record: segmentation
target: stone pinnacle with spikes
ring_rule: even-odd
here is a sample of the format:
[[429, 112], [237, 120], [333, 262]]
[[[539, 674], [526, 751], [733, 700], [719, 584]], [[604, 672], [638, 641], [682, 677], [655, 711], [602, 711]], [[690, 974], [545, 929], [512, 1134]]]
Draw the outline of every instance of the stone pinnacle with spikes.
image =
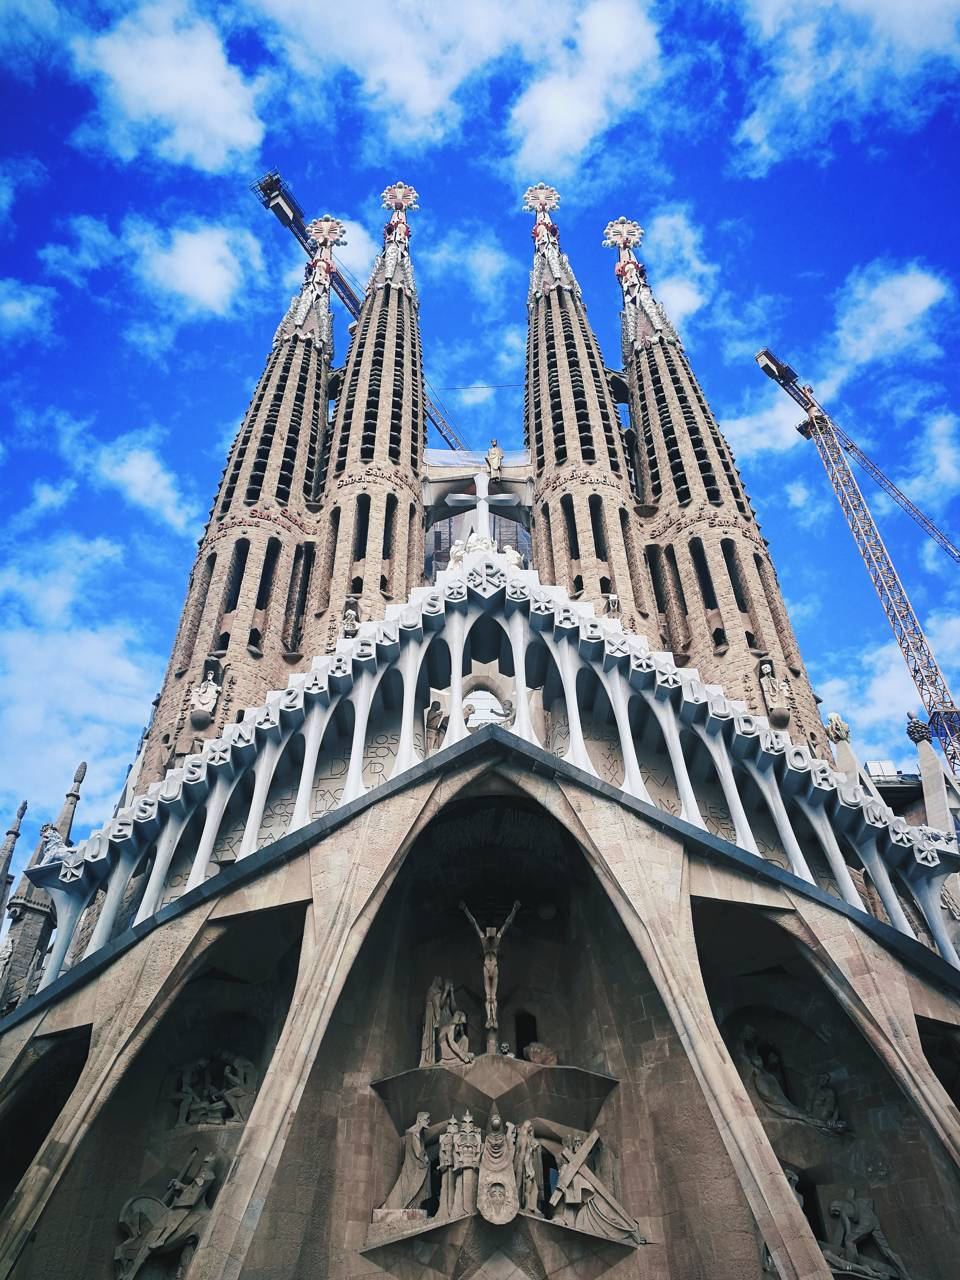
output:
[[419, 210], [417, 191], [408, 184], [398, 181], [388, 186], [381, 195], [382, 204], [384, 208], [396, 211], [407, 210]]
[[542, 182], [528, 188], [524, 194], [523, 201], [524, 211], [545, 213], [556, 209], [560, 202], [560, 196], [556, 189]]
[[645, 230], [634, 220], [622, 216], [608, 223], [604, 232], [603, 246], [615, 248], [622, 251], [631, 250], [641, 243]]

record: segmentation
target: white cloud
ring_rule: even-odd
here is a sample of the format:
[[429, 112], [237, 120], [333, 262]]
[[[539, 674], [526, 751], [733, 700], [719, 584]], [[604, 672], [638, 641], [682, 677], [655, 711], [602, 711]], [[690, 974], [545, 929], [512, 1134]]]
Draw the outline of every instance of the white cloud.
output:
[[187, 306], [190, 311], [211, 313], [222, 316], [230, 310], [238, 294], [252, 277], [262, 271], [263, 261], [259, 241], [246, 229], [216, 225], [183, 226], [166, 233], [146, 222], [130, 221], [125, 225], [124, 241], [135, 253], [134, 270], [149, 291]]
[[18, 342], [47, 336], [52, 329], [53, 307], [56, 291], [50, 287], [30, 284], [10, 277], [0, 278], [0, 335], [9, 342]]
[[115, 153], [128, 162], [146, 150], [165, 160], [190, 165], [206, 172], [221, 172], [250, 159], [259, 148], [265, 129], [257, 111], [258, 86], [230, 62], [217, 28], [177, 0], [158, 0], [120, 19], [112, 29], [101, 34], [77, 36], [72, 43], [77, 72], [91, 80], [99, 96], [98, 120], [81, 131], [82, 140], [102, 137]]
[[703, 247], [703, 229], [693, 221], [688, 207], [677, 205], [658, 210], [647, 223], [642, 247], [642, 257], [649, 269], [652, 288], [671, 320], [679, 329], [689, 320], [713, 301], [719, 270], [718, 266], [706, 257]]
[[0, 803], [6, 813], [23, 797], [28, 797], [34, 827], [57, 812], [78, 760], [86, 758], [90, 766], [82, 794], [80, 818], [87, 812], [95, 824], [110, 813], [162, 672], [162, 659], [144, 648], [137, 627], [122, 619], [104, 622], [97, 620], [107, 599], [115, 603], [115, 576], [123, 561], [123, 548], [107, 540], [66, 533], [44, 540], [18, 544], [5, 556], [0, 578], [0, 602], [6, 622], [0, 641], [0, 737], [18, 748], [8, 753], [0, 783]]
[[814, 529], [821, 525], [831, 510], [830, 503], [822, 492], [814, 491], [803, 478], [786, 483], [784, 491], [788, 506], [794, 513], [793, 522], [803, 528]]
[[7, 522], [6, 530], [20, 532], [31, 527], [46, 516], [63, 508], [71, 499], [77, 488], [75, 481], [68, 478], [56, 484], [43, 480], [36, 481], [32, 487], [30, 502], [23, 508], [11, 516]]
[[497, 367], [502, 372], [515, 373], [517, 382], [522, 380], [525, 371], [524, 367], [527, 335], [525, 327], [518, 325], [510, 325], [499, 331], [499, 348], [496, 354]]
[[344, 218], [346, 244], [335, 250], [335, 258], [365, 286], [375, 258], [380, 250], [380, 244], [361, 223], [355, 220]]
[[841, 125], [855, 134], [879, 119], [894, 129], [909, 130], [918, 127], [940, 106], [960, 63], [959, 0], [920, 0], [908, 5], [898, 0], [749, 0], [729, 7], [745, 19], [747, 37], [760, 59], [748, 92], [748, 111], [736, 134], [742, 171], [758, 177], [788, 154], [815, 158], [829, 146], [832, 132]]
[[937, 514], [945, 510], [948, 503], [960, 494], [960, 420], [951, 412], [943, 410], [926, 417], [921, 434], [912, 440], [909, 453], [911, 466], [907, 473], [894, 475], [895, 483], [927, 514]]
[[134, 297], [135, 314], [124, 333], [128, 340], [150, 354], [159, 355], [169, 347], [180, 324], [209, 316], [224, 316], [238, 309], [263, 272], [263, 257], [260, 243], [248, 229], [227, 223], [192, 220], [165, 229], [141, 218], [127, 217], [116, 234], [104, 220], [82, 215], [68, 220], [69, 238], [64, 242], [46, 244], [38, 255], [49, 273], [82, 287], [91, 273], [120, 266], [141, 296], [150, 300], [156, 310], [148, 315]]
[[[927, 361], [941, 353], [936, 334], [936, 323], [954, 294], [949, 282], [915, 262], [902, 266], [878, 260], [853, 270], [836, 295], [833, 327], [801, 369], [802, 381], [810, 381], [824, 406], [846, 384], [864, 372], [896, 360]], [[724, 416], [723, 429], [739, 458], [767, 451], [781, 452], [797, 446], [801, 438], [794, 427], [805, 418], [802, 410], [772, 382], [751, 393], [744, 412]]]
[[178, 533], [195, 536], [202, 511], [197, 499], [187, 491], [157, 451], [157, 432], [131, 431], [106, 442], [94, 435], [89, 425], [62, 413], [54, 412], [46, 415], [64, 462], [96, 488], [116, 490], [131, 506], [139, 508]]
[[0, 165], [0, 224], [12, 221], [16, 197], [19, 191], [42, 185], [47, 175], [46, 167], [38, 160], [30, 156], [10, 157]]
[[593, 143], [639, 105], [640, 97], [656, 83], [661, 73], [657, 30], [645, 5], [634, 0], [593, 0], [582, 9], [562, 45], [548, 58], [546, 67], [521, 94], [510, 112], [509, 131], [517, 148], [513, 163], [518, 176], [532, 181], [542, 173], [566, 175]]
[[521, 279], [525, 273], [525, 267], [507, 252], [491, 230], [478, 224], [451, 228], [443, 239], [432, 241], [429, 247], [420, 250], [416, 260], [429, 276], [449, 284], [455, 293], [469, 292], [489, 308], [499, 309], [505, 298], [505, 291], [510, 278]]

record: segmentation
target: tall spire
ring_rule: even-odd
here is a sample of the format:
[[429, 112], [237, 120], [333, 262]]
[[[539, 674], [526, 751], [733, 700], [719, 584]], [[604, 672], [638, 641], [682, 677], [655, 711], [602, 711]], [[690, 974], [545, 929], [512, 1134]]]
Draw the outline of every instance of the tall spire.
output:
[[58, 817], [54, 825], [65, 842], [69, 842], [74, 818], [80, 794], [80, 788], [86, 775], [87, 765], [85, 761], [81, 761], [77, 767], [71, 785], [66, 794]]
[[0, 921], [6, 905], [7, 898], [12, 879], [10, 872], [10, 867], [15, 846], [20, 834], [21, 823], [27, 809], [27, 801], [23, 800], [17, 810], [15, 817], [7, 831], [3, 844], [0, 848]]
[[637, 222], [623, 216], [606, 224], [603, 246], [617, 248], [618, 260], [615, 271], [621, 285], [624, 303], [623, 320], [623, 339], [625, 350], [660, 332], [668, 339], [682, 346], [677, 333], [662, 306], [654, 297], [647, 279], [645, 266], [637, 260], [633, 250], [642, 240], [645, 231]]
[[382, 207], [391, 211], [391, 216], [383, 231], [383, 249], [375, 261], [368, 285], [368, 292], [388, 284], [396, 288], [405, 289], [414, 305], [418, 305], [418, 300], [409, 250], [411, 230], [407, 220], [407, 211], [415, 211], [419, 209], [417, 190], [408, 184], [399, 181], [393, 183], [384, 190], [381, 196]]
[[539, 295], [547, 293], [554, 287], [573, 291], [579, 300], [582, 295], [566, 254], [561, 252], [559, 246], [559, 229], [548, 215], [561, 204], [557, 190], [541, 182], [528, 188], [524, 195], [523, 209], [536, 215], [532, 235], [534, 243], [534, 260], [528, 296], [528, 305]]
[[399, 180], [382, 191], [382, 205], [391, 213], [383, 233], [383, 249], [375, 261], [340, 380], [335, 414], [326, 438], [320, 477], [326, 495], [316, 627], [317, 653], [333, 647], [343, 624], [382, 616], [387, 601], [401, 599], [422, 580], [424, 524], [420, 477], [425, 441], [425, 398], [417, 296], [410, 253], [408, 213], [419, 208], [416, 189]]
[[330, 214], [325, 214], [307, 225], [306, 230], [311, 239], [313, 251], [304, 271], [304, 280], [299, 293], [292, 298], [287, 312], [277, 329], [274, 339], [274, 347], [296, 335], [301, 338], [311, 337], [316, 344], [330, 347], [332, 339], [331, 279], [336, 269], [332, 248], [346, 244], [344, 223]]
[[584, 308], [580, 289], [568, 258], [559, 249], [559, 230], [550, 216], [560, 203], [558, 191], [542, 182], [526, 189], [522, 207], [533, 214], [534, 259], [528, 298], [528, 329], [525, 413], [526, 440], [532, 454], [536, 478], [533, 519], [535, 557], [544, 577], [607, 612], [622, 612], [630, 626], [645, 612], [648, 591], [634, 568], [633, 500], [630, 490], [630, 470], [624, 438], [600, 349]]
[[752, 711], [766, 716], [773, 726], [805, 734], [818, 751], [824, 744], [822, 725], [770, 558], [729, 447], [695, 377], [675, 329], [651, 289], [644, 266], [634, 254], [644, 232], [637, 222], [622, 216], [605, 225], [603, 244], [617, 250], [616, 275], [623, 295], [622, 340], [630, 413], [637, 443], [633, 466], [641, 514], [637, 527], [644, 575], [649, 577], [660, 642], [675, 653], [677, 661], [695, 666], [705, 678], [723, 683], [729, 693], [738, 690]]

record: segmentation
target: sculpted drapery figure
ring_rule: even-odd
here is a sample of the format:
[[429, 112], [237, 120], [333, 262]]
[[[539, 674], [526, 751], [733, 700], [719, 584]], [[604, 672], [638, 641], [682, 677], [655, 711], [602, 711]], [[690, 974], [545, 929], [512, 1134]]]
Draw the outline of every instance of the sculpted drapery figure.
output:
[[[842, 1270], [859, 1276], [875, 1277], [879, 1280], [910, 1280], [909, 1274], [898, 1254], [893, 1250], [880, 1226], [873, 1200], [849, 1187], [844, 1197], [831, 1203], [830, 1215], [839, 1221], [839, 1240], [833, 1245], [822, 1246], [827, 1261]], [[882, 1261], [865, 1256], [860, 1249], [870, 1245], [880, 1254]]]
[[512, 923], [520, 906], [520, 902], [515, 900], [510, 912], [499, 930], [491, 926], [482, 929], [463, 901], [459, 905], [473, 927], [481, 943], [483, 954], [483, 972], [485, 1003], [485, 1025], [488, 1031], [493, 1033], [493, 1049], [490, 1048], [490, 1039], [488, 1035], [488, 1052], [496, 1052], [496, 1032], [498, 1025], [497, 997], [499, 974], [499, 947], [505, 933]]
[[540, 1205], [543, 1195], [543, 1170], [541, 1145], [534, 1135], [533, 1122], [528, 1119], [521, 1124], [517, 1134], [514, 1158], [514, 1172], [518, 1195], [520, 1209], [524, 1212], [541, 1216]]
[[502, 1225], [514, 1219], [519, 1208], [519, 1201], [514, 1166], [516, 1133], [515, 1126], [508, 1121], [505, 1127], [495, 1104], [491, 1114], [480, 1162], [477, 1207], [482, 1217], [494, 1224]]
[[765, 1057], [761, 1052], [756, 1030], [750, 1025], [744, 1027], [738, 1040], [738, 1054], [744, 1079], [752, 1081], [759, 1097], [775, 1114], [835, 1133], [844, 1132], [848, 1126], [837, 1114], [835, 1093], [829, 1083], [830, 1077], [822, 1078], [818, 1088], [824, 1091], [816, 1100], [818, 1111], [826, 1111], [824, 1115], [814, 1114], [793, 1103], [787, 1096], [782, 1083], [776, 1073], [780, 1068], [780, 1059], [775, 1050], [768, 1049]]
[[451, 1115], [446, 1129], [439, 1137], [438, 1150], [441, 1181], [440, 1203], [438, 1213], [442, 1216], [453, 1216], [455, 1212], [457, 1173], [455, 1151], [456, 1140], [459, 1133], [459, 1125], [455, 1117]]
[[639, 1229], [639, 1224], [588, 1166], [587, 1159], [598, 1139], [599, 1133], [595, 1130], [585, 1139], [578, 1135], [566, 1135], [559, 1153], [557, 1185], [549, 1201], [555, 1207], [562, 1204], [560, 1219], [565, 1225], [603, 1237], [625, 1243], [642, 1244], [647, 1243]]
[[420, 1112], [414, 1122], [405, 1132], [403, 1143], [403, 1159], [400, 1173], [382, 1208], [388, 1210], [419, 1209], [430, 1193], [430, 1163], [426, 1148], [426, 1132], [430, 1124], [429, 1112]]
[[504, 453], [498, 444], [496, 438], [493, 438], [485, 459], [488, 467], [491, 480], [495, 480], [500, 481], [502, 477], [502, 468], [504, 457]]
[[442, 1028], [452, 1021], [455, 1012], [453, 998], [453, 985], [451, 980], [435, 976], [427, 992], [421, 1048], [420, 1067], [433, 1066], [438, 1060], [438, 1038]]
[[136, 1195], [125, 1203], [120, 1213], [119, 1224], [126, 1237], [114, 1252], [117, 1280], [133, 1280], [151, 1256], [180, 1252], [177, 1277], [185, 1275], [193, 1256], [209, 1206], [207, 1196], [216, 1179], [215, 1158], [211, 1153], [200, 1159], [195, 1149], [181, 1172], [170, 1180], [162, 1199], [149, 1193]]
[[475, 1055], [470, 1051], [467, 1036], [467, 1015], [461, 1010], [454, 1010], [452, 1017], [445, 1021], [439, 1032], [439, 1061], [445, 1063], [471, 1063]]

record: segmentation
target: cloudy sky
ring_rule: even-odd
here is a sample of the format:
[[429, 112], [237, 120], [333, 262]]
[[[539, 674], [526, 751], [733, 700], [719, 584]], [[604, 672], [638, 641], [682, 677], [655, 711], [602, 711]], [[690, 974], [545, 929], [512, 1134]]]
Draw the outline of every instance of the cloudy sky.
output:
[[[97, 825], [110, 811], [162, 677], [196, 544], [225, 456], [302, 263], [299, 249], [253, 198], [248, 185], [269, 167], [282, 170], [310, 216], [331, 211], [349, 223], [343, 265], [363, 278], [382, 225], [377, 193], [398, 177], [418, 187], [423, 211], [412, 216], [427, 376], [469, 444], [521, 443], [525, 281], [531, 246], [521, 191], [543, 179], [563, 194], [557, 218], [609, 366], [619, 365], [618, 290], [601, 230], [612, 216], [636, 217], [647, 229], [643, 257], [731, 441], [768, 537], [816, 689], [852, 722], [860, 755], [909, 759], [902, 723], [918, 701], [814, 451], [793, 429], [799, 413], [751, 360], [765, 344], [795, 364], [857, 441], [952, 536], [958, 536], [960, 479], [956, 115], [960, 66], [960, 0], [694, 0], [645, 4], [642, 0], [486, 0], [477, 6], [370, 0], [357, 9], [280, 0], [127, 4], [0, 0], [4, 61], [0, 187], [0, 333], [3, 345], [0, 447], [0, 824], [25, 796], [31, 806], [21, 853], [56, 807], [80, 757], [91, 763], [77, 831]], [[949, 678], [960, 686], [958, 569], [864, 478], [866, 493]], [[347, 337], [338, 318], [338, 357]]]

